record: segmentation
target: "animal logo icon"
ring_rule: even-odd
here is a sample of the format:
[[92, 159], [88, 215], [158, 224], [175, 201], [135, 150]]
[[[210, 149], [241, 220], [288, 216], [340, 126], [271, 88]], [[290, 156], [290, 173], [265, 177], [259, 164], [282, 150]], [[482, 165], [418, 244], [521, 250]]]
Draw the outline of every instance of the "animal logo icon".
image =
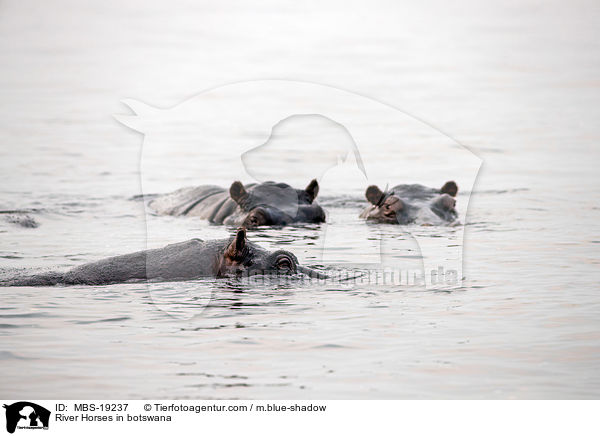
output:
[[35, 403], [25, 401], [21, 401], [8, 405], [4, 405], [6, 417], [6, 429], [10, 434], [14, 433], [17, 428], [22, 429], [48, 429], [51, 412], [45, 408]]

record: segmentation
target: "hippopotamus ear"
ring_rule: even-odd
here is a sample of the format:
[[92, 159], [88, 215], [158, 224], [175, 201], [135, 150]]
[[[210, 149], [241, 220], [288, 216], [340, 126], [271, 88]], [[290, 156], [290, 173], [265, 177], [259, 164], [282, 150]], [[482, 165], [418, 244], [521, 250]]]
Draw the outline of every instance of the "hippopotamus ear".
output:
[[319, 187], [318, 183], [316, 179], [313, 179], [308, 185], [305, 189], [309, 197], [311, 202], [317, 197], [319, 191]]
[[371, 185], [366, 189], [365, 196], [368, 201], [372, 204], [377, 206], [380, 202], [384, 194], [383, 193], [376, 185]]
[[230, 197], [238, 204], [246, 198], [248, 194], [244, 187], [240, 181], [236, 181], [232, 183], [232, 184], [229, 191], [230, 193]]
[[246, 228], [240, 227], [237, 232], [235, 237], [226, 250], [224, 254], [225, 257], [232, 260], [235, 259], [240, 259], [243, 255], [244, 250], [247, 242], [246, 237]]
[[442, 188], [441, 187], [440, 193], [444, 194], [444, 193], [449, 195], [453, 197], [455, 197], [458, 191], [458, 187], [456, 183], [453, 181], [450, 181], [446, 182]]

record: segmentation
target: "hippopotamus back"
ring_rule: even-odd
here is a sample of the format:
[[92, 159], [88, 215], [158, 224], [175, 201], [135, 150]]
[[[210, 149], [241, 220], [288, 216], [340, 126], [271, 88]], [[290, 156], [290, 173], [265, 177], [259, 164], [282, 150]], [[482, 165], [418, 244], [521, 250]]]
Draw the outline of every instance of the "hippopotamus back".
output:
[[399, 197], [408, 200], [428, 200], [441, 193], [439, 189], [427, 187], [423, 185], [417, 184], [401, 184], [392, 188], [389, 192], [393, 193]]
[[176, 216], [194, 214], [199, 217], [209, 209], [214, 209], [216, 205], [219, 205], [230, 197], [224, 188], [212, 185], [202, 185], [202, 186], [182, 188], [169, 194], [160, 196], [150, 202], [149, 205], [156, 213], [163, 215], [171, 215]]

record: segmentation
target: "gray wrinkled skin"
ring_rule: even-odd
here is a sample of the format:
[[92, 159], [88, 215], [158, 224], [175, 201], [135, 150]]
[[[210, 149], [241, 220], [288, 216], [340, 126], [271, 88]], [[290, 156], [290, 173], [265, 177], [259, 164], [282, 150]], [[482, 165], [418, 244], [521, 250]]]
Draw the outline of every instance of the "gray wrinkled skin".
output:
[[366, 198], [371, 204], [360, 214], [360, 218], [373, 222], [404, 225], [414, 223], [424, 224], [453, 223], [457, 220], [458, 216], [455, 208], [456, 204], [455, 196], [458, 189], [454, 182], [448, 182], [440, 189], [432, 188], [417, 184], [404, 184], [396, 186], [386, 192], [382, 192], [375, 186], [370, 186], [365, 193]]
[[259, 184], [249, 184], [242, 187], [241, 183], [235, 182], [228, 191], [223, 188], [211, 185], [183, 188], [169, 194], [160, 196], [149, 203], [149, 207], [159, 214], [179, 216], [192, 216], [205, 219], [214, 224], [239, 225], [249, 228], [265, 225], [273, 225], [280, 226], [296, 223], [320, 223], [325, 221], [325, 214], [323, 210], [314, 200], [318, 192], [318, 184], [313, 180], [305, 190], [295, 189], [284, 183], [267, 182]]
[[292, 253], [281, 250], [270, 252], [246, 240], [246, 229], [239, 229], [237, 235], [229, 239], [205, 241], [194, 239], [184, 242], [172, 244], [162, 248], [141, 251], [124, 255], [112, 257], [76, 267], [64, 273], [54, 272], [13, 279], [3, 283], [2, 286], [49, 286], [58, 284], [73, 285], [102, 285], [122, 282], [151, 280], [156, 281], [190, 280], [202, 277], [218, 277], [276, 273], [277, 274], [295, 274], [299, 271], [313, 277], [320, 277], [319, 273], [298, 265], [297, 259]]

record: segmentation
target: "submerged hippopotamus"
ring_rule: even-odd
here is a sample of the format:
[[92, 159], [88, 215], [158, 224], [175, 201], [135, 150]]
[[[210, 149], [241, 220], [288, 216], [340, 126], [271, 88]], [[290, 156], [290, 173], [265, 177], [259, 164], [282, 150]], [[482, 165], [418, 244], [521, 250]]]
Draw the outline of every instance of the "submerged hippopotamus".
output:
[[298, 264], [298, 260], [292, 253], [282, 250], [270, 252], [247, 240], [245, 228], [240, 228], [232, 238], [207, 241], [194, 239], [184, 242], [172, 244], [162, 248], [146, 250], [129, 254], [108, 258], [80, 266], [63, 273], [54, 272], [13, 279], [3, 283], [2, 286], [47, 286], [59, 284], [74, 285], [100, 285], [145, 280], [159, 281], [190, 280], [202, 277], [214, 277], [249, 276], [263, 274], [293, 275], [299, 272], [314, 278], [326, 278], [323, 274]]
[[10, 223], [15, 224], [24, 228], [37, 228], [39, 225], [35, 219], [29, 215], [27, 211], [17, 210], [0, 210], [0, 216], [3, 216], [5, 221]]
[[249, 184], [244, 186], [241, 182], [237, 181], [232, 184], [228, 192], [221, 187], [208, 185], [180, 189], [170, 194], [160, 196], [150, 202], [149, 206], [159, 214], [194, 216], [204, 219], [216, 224], [239, 225], [249, 228], [260, 226], [276, 225], [281, 226], [293, 223], [321, 223], [325, 221], [325, 214], [322, 208], [314, 201], [319, 191], [319, 184], [314, 178], [304, 190], [295, 189], [284, 183], [266, 182], [258, 184]]
[[445, 183], [441, 189], [430, 188], [419, 184], [409, 184], [399, 185], [383, 193], [376, 185], [369, 186], [364, 194], [371, 204], [361, 213], [360, 217], [370, 221], [381, 223], [400, 224], [407, 224], [417, 222], [429, 224], [433, 221], [440, 220], [444, 222], [454, 222], [458, 216], [455, 208], [456, 202], [455, 197], [459, 188], [453, 180]]

